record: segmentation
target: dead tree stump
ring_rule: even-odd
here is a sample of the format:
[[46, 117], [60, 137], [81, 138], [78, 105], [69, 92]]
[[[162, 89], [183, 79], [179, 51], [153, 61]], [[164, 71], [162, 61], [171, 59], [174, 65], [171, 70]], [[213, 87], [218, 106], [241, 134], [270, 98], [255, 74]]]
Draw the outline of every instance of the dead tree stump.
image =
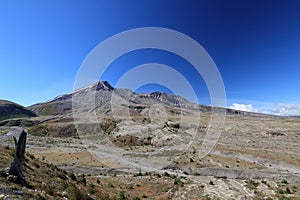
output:
[[17, 178], [17, 182], [24, 184], [26, 183], [22, 172], [24, 164], [24, 160], [26, 144], [27, 133], [23, 130], [22, 131], [19, 136], [19, 138], [18, 140], [13, 136], [15, 144], [16, 151], [14, 159], [11, 164], [10, 168], [8, 170], [7, 174], [9, 175], [16, 176]]

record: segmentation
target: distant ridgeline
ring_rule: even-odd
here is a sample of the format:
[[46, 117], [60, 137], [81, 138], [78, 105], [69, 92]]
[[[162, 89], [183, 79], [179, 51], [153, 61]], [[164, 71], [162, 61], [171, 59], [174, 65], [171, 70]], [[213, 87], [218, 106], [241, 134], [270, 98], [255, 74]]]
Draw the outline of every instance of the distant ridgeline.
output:
[[0, 120], [3, 120], [12, 118], [29, 117], [33, 117], [37, 115], [33, 112], [29, 110], [28, 110], [22, 106], [12, 102], [4, 100], [0, 100]]

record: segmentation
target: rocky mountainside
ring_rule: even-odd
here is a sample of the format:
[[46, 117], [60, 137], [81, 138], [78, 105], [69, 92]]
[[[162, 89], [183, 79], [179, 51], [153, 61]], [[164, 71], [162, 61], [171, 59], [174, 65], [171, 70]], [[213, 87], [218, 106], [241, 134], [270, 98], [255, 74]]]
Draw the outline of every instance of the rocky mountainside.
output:
[[37, 115], [33, 112], [27, 109], [22, 106], [12, 102], [5, 100], [0, 100], [0, 120], [3, 120], [11, 118], [28, 117], [32, 117]]
[[[116, 107], [123, 109], [123, 111], [117, 110], [118, 114], [122, 114], [126, 108], [131, 113], [139, 114], [148, 112], [150, 106], [157, 105], [164, 107], [170, 108], [170, 110], [178, 109], [197, 110], [202, 112], [209, 113], [213, 109], [209, 106], [202, 105], [191, 102], [180, 96], [157, 91], [149, 94], [143, 93], [136, 93], [128, 89], [118, 88], [114, 88], [106, 81], [100, 81], [102, 82], [97, 82], [91, 85], [57, 97], [50, 101], [29, 106], [28, 109], [40, 115], [58, 115], [71, 114], [73, 105], [72, 102], [76, 101], [80, 99], [83, 103], [78, 104], [75, 102], [76, 112], [89, 112], [94, 111], [108, 115], [112, 113], [114, 108], [116, 112]], [[238, 111], [230, 109], [226, 109], [227, 114], [234, 114], [256, 116], [260, 116], [263, 114], [245, 112], [243, 111]], [[216, 109], [224, 110], [224, 108], [213, 108]]]
[[190, 102], [182, 97], [162, 92], [154, 92], [150, 94], [137, 94], [130, 90], [126, 89], [114, 88], [106, 81], [102, 81], [80, 89], [74, 91], [68, 94], [62, 95], [57, 97], [50, 101], [43, 103], [36, 104], [27, 108], [36, 113], [40, 115], [51, 115], [66, 114], [71, 112], [72, 106], [72, 99], [85, 98], [94, 98], [97, 109], [105, 112], [106, 113], [110, 112], [110, 104], [113, 103], [112, 97], [120, 102], [127, 105], [130, 110], [140, 112], [147, 107], [154, 104], [158, 104], [166, 106], [176, 107], [193, 108], [199, 107], [198, 105]]

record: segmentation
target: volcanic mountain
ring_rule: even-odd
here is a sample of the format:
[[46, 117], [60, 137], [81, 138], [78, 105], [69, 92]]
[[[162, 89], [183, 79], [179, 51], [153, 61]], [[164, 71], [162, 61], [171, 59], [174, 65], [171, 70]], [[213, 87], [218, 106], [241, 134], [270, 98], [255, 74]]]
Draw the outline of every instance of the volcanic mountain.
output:
[[128, 89], [117, 88], [113, 88], [107, 81], [100, 81], [102, 82], [97, 82], [91, 85], [74, 91], [68, 94], [62, 95], [55, 98], [47, 102], [43, 103], [36, 104], [27, 108], [34, 112], [35, 112], [39, 115], [58, 115], [67, 114], [72, 111], [72, 100], [75, 100], [79, 98], [83, 98], [95, 104], [96, 109], [101, 111], [107, 113], [111, 112], [111, 104], [115, 100], [121, 103], [123, 107], [126, 103], [129, 109], [136, 112], [140, 112], [151, 105], [158, 104], [158, 105], [174, 107], [181, 108], [179, 107], [190, 108], [197, 108], [198, 105], [190, 102], [182, 97], [167, 93], [163, 92], [154, 92], [149, 94], [139, 93], [135, 93]]
[[[153, 105], [164, 107], [174, 113], [178, 112], [182, 109], [192, 110], [196, 110], [207, 113], [211, 112], [212, 107], [198, 104], [191, 102], [180, 96], [159, 91], [148, 94], [146, 93], [136, 93], [128, 89], [118, 88], [114, 88], [106, 81], [99, 81], [91, 85], [76, 90], [70, 93], [58, 96], [52, 100], [42, 103], [35, 104], [27, 108], [39, 115], [63, 115], [72, 113], [72, 106], [75, 106], [76, 112], [93, 112], [95, 111], [106, 115], [110, 114], [114, 111], [122, 113], [121, 108], [129, 110], [129, 112], [139, 114], [145, 113]], [[234, 114], [256, 116], [262, 116], [263, 114], [238, 111], [231, 109], [225, 109], [227, 114]], [[213, 108], [216, 110], [224, 110], [224, 108]], [[77, 101], [80, 99], [82, 103], [79, 105]]]

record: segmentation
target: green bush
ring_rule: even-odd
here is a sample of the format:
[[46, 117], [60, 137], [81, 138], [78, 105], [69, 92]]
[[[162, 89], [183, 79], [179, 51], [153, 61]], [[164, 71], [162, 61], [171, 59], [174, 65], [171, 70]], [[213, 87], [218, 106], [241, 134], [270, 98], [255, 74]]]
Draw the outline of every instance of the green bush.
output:
[[182, 187], [184, 186], [184, 184], [181, 180], [180, 178], [175, 178], [174, 181], [174, 185], [178, 185]]
[[38, 125], [31, 127], [28, 131], [29, 134], [37, 136], [45, 136], [47, 135], [49, 131], [47, 127], [43, 125]]
[[119, 200], [126, 200], [127, 199], [125, 195], [124, 191], [121, 191], [119, 195]]
[[78, 177], [78, 181], [77, 182], [82, 184], [85, 185], [86, 185], [86, 179], [84, 174], [82, 174]]
[[260, 183], [250, 179], [247, 183], [247, 184], [250, 189], [254, 189], [258, 186], [259, 186]]
[[52, 196], [54, 195], [54, 186], [50, 185], [48, 185], [47, 188], [47, 193]]
[[90, 199], [88, 195], [85, 193], [84, 193], [77, 188], [77, 187], [73, 185], [69, 185], [67, 189], [66, 190], [68, 194], [69, 199], [72, 200], [86, 200]]

